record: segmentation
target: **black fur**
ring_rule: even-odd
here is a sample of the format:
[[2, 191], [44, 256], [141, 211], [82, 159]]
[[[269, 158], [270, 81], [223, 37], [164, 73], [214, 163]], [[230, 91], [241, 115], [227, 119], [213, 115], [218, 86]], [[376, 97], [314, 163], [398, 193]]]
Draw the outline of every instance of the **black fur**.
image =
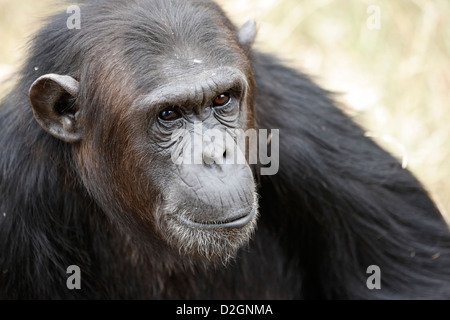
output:
[[[273, 57], [253, 51], [251, 57], [257, 86], [256, 119], [258, 128], [280, 128], [280, 171], [276, 176], [259, 176], [260, 214], [257, 231], [251, 242], [228, 266], [207, 266], [179, 261], [151, 243], [137, 244], [95, 203], [78, 177], [70, 145], [51, 137], [35, 121], [27, 96], [28, 89], [35, 79], [46, 73], [68, 74], [76, 77], [97, 70], [99, 60], [115, 61], [100, 49], [94, 56], [87, 53], [100, 41], [114, 41], [114, 21], [123, 26], [138, 28], [127, 9], [136, 1], [95, 1], [83, 12], [82, 29], [69, 32], [65, 27], [67, 13], [58, 15], [36, 35], [16, 88], [3, 101], [0, 113], [0, 299], [26, 298], [55, 299], [91, 298], [220, 299], [232, 298], [295, 299], [450, 299], [450, 234], [448, 226], [420, 183], [391, 156], [364, 135], [364, 131], [339, 110], [329, 93], [318, 87], [304, 75], [285, 66]], [[66, 286], [68, 265], [79, 265], [82, 271], [82, 290], [68, 290]], [[382, 290], [368, 290], [366, 268], [371, 265], [381, 266]], [[236, 30], [215, 5], [207, 1], [192, 1], [200, 10], [212, 10], [225, 27]], [[138, 59], [138, 51], [129, 47], [130, 64]], [[112, 90], [118, 84], [98, 84], [98, 90]], [[191, 14], [193, 22], [203, 16]]]

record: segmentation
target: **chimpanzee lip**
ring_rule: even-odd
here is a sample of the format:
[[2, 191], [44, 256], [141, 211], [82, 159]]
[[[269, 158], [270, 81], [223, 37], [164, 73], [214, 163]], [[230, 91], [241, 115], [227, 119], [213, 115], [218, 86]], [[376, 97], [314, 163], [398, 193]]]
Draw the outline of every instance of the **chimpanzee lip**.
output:
[[192, 220], [182, 215], [175, 215], [179, 222], [189, 227], [195, 228], [206, 229], [222, 229], [239, 228], [243, 227], [248, 224], [256, 213], [258, 211], [254, 207], [248, 214], [248, 209], [244, 209], [239, 211], [231, 218], [223, 220], [210, 221], [206, 222], [201, 222]]

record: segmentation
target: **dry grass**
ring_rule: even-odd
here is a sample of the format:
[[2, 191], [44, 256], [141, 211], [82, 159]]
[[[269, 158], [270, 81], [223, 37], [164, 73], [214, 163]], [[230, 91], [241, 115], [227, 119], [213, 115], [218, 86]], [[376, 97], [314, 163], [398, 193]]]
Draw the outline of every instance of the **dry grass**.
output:
[[[407, 154], [408, 166], [424, 183], [442, 210], [450, 214], [450, 149], [450, 64], [450, 20], [448, 16], [450, 5], [449, 0], [421, 1], [417, 0], [401, 1], [375, 0], [371, 1], [351, 0], [343, 1], [331, 0], [306, 1], [302, 0], [219, 0], [235, 22], [242, 25], [248, 18], [255, 18], [260, 26], [257, 46], [263, 50], [275, 53], [316, 78], [318, 82], [330, 90], [342, 92], [342, 101], [348, 105], [350, 114], [395, 155], [402, 157], [404, 150]], [[0, 0], [0, 78], [14, 69], [22, 58], [24, 39], [37, 28], [42, 17], [56, 8], [49, 6], [53, 1], [9, 0]], [[378, 6], [381, 14], [380, 29], [370, 30], [366, 23], [370, 16], [366, 9], [371, 5]], [[6, 89], [2, 86], [0, 92]]]

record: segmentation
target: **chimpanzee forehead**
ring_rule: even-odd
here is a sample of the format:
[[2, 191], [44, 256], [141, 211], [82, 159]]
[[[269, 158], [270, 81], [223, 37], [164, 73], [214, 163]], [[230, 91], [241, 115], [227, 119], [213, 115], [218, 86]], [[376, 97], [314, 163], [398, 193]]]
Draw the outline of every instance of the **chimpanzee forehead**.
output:
[[121, 28], [123, 35], [125, 54], [131, 57], [135, 55], [150, 57], [150, 56], [177, 61], [189, 60], [195, 62], [209, 60], [219, 60], [236, 50], [237, 44], [237, 33], [234, 27], [219, 8], [208, 6], [200, 6], [200, 4], [210, 3], [206, 1], [156, 0], [143, 2], [142, 6], [133, 6], [128, 14], [122, 17], [124, 22]]
[[123, 41], [122, 45], [125, 61], [142, 82], [146, 82], [148, 87], [152, 87], [156, 84], [173, 81], [180, 77], [193, 76], [206, 70], [226, 66], [232, 66], [239, 68], [247, 60], [237, 42], [237, 31], [219, 7], [214, 6], [208, 1], [155, 0], [142, 2], [141, 6], [133, 6], [128, 14], [121, 19], [127, 19], [120, 29]]

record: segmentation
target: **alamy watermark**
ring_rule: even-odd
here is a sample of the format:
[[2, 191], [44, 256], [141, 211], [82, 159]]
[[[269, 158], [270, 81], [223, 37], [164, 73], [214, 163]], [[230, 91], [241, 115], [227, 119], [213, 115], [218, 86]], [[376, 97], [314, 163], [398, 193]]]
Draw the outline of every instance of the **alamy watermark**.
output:
[[375, 265], [372, 265], [367, 268], [366, 272], [367, 274], [371, 274], [368, 278], [366, 282], [366, 285], [369, 290], [380, 290], [381, 288], [381, 270], [379, 266]]
[[[66, 273], [70, 275], [67, 279], [66, 285], [69, 290], [81, 290], [81, 270], [79, 266], [76, 265], [72, 265], [67, 267]], [[369, 290], [381, 290], [381, 268], [376, 265], [372, 265], [367, 268], [366, 273], [371, 275], [367, 278], [366, 285]]]
[[73, 289], [80, 290], [81, 288], [81, 270], [79, 266], [75, 265], [70, 265], [67, 269], [66, 273], [71, 275], [67, 278], [66, 285], [69, 290], [75, 290]]
[[379, 6], [375, 5], [370, 5], [367, 9], [367, 14], [371, 16], [367, 17], [366, 25], [369, 30], [375, 30], [373, 29], [379, 30], [381, 26], [381, 10]]
[[261, 175], [274, 175], [278, 173], [279, 167], [279, 129], [274, 129], [270, 130], [264, 129], [249, 129], [245, 131], [241, 129], [224, 129], [226, 130], [213, 129], [203, 130], [202, 122], [195, 122], [192, 130], [182, 129], [178, 129], [174, 131], [171, 137], [171, 141], [175, 146], [171, 154], [172, 162], [178, 165], [205, 164], [231, 165], [236, 164], [242, 164], [261, 165]]
[[67, 8], [66, 12], [67, 14], [71, 14], [68, 18], [66, 22], [66, 25], [68, 29], [81, 29], [81, 11], [80, 7], [75, 5], [72, 5]]

